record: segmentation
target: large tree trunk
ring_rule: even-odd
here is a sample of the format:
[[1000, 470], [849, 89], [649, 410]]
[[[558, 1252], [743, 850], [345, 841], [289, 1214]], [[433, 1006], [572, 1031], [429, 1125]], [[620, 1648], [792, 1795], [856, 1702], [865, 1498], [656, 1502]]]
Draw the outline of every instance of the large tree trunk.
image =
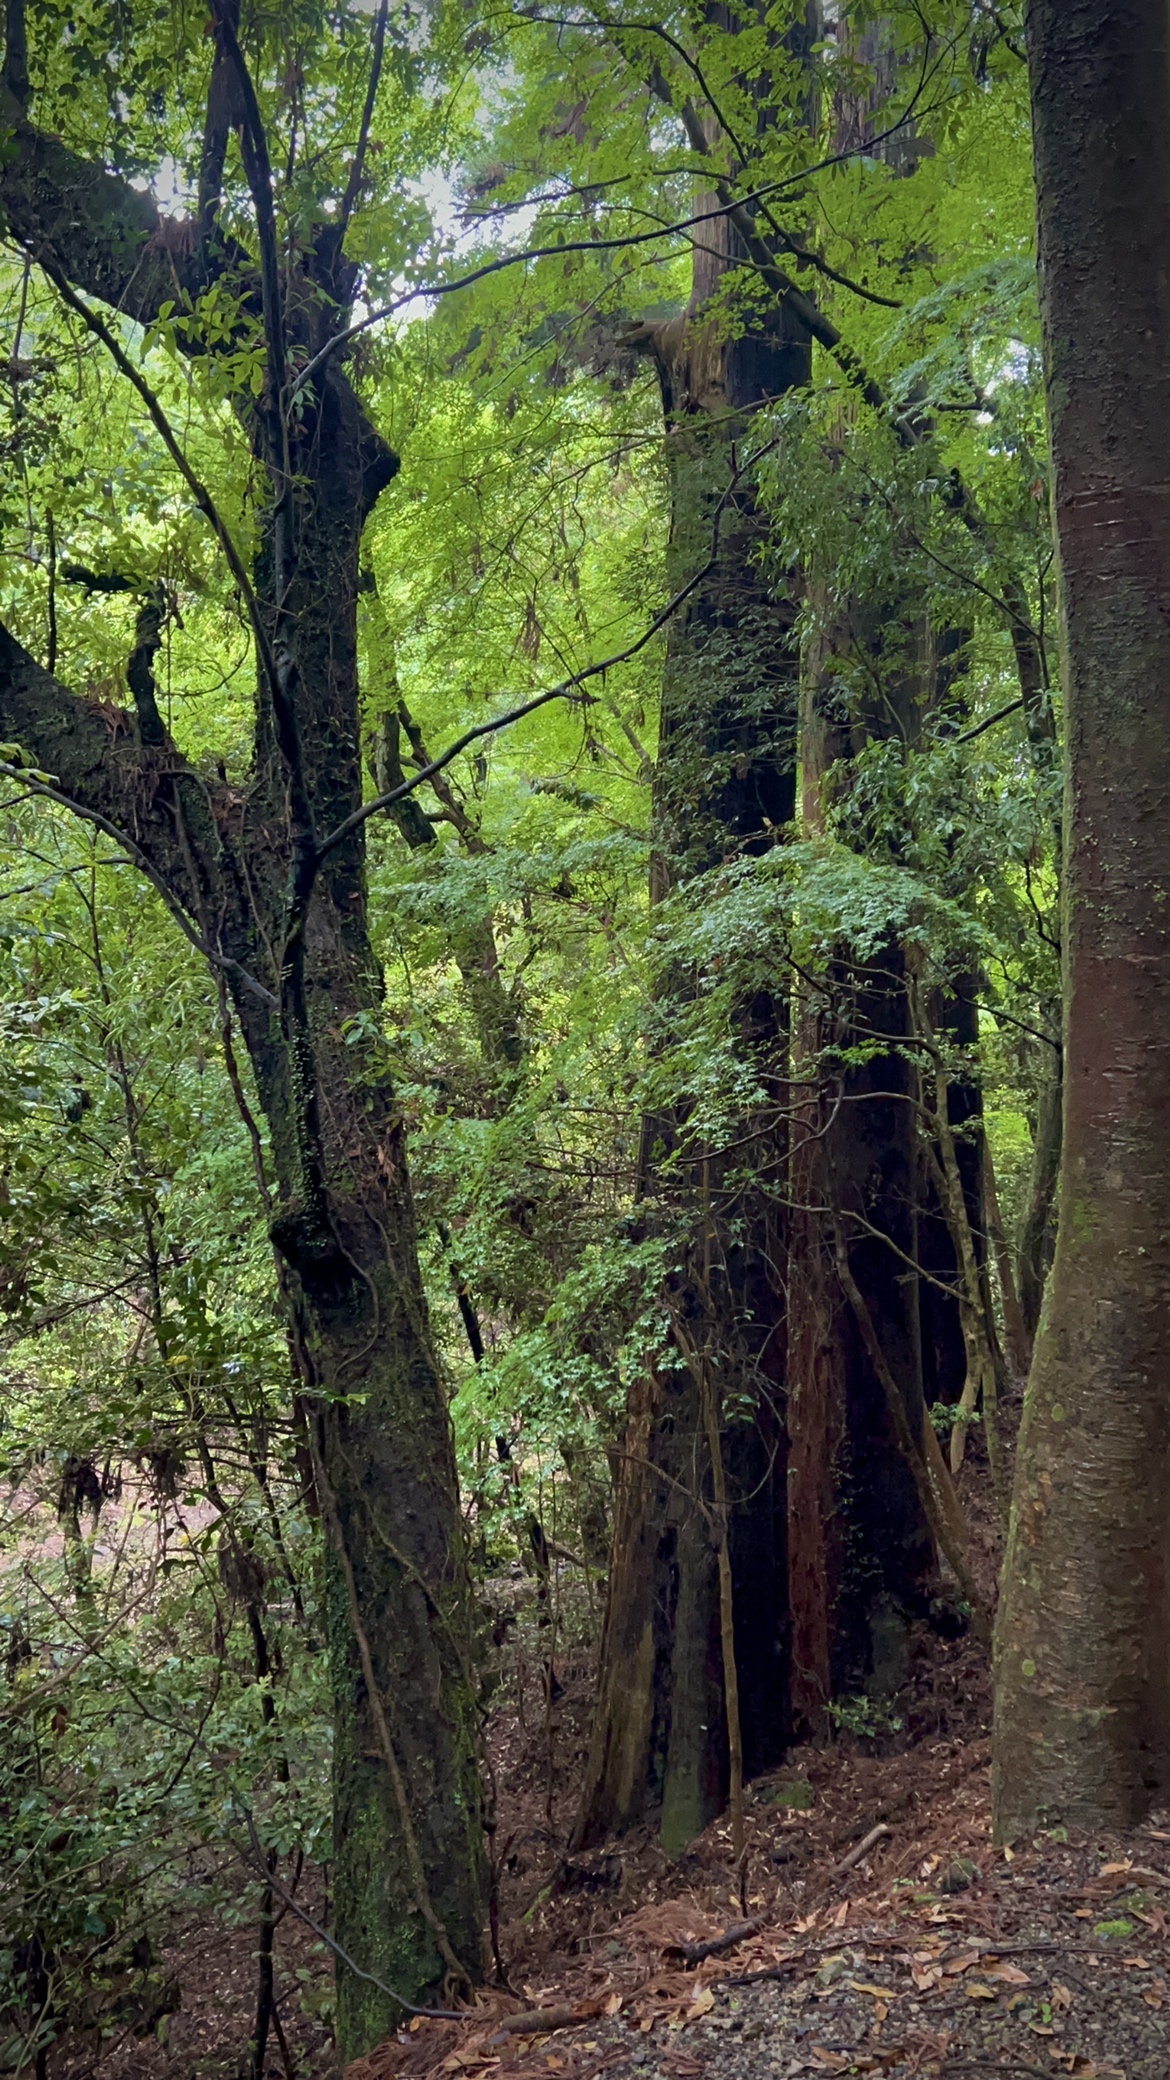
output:
[[1042, 311], [1063, 595], [1069, 769], [1065, 821], [1065, 1121], [1060, 1223], [1055, 1261], [1024, 1414], [998, 1635], [994, 1789], [996, 1831], [1002, 1840], [1059, 1819], [1094, 1828], [1132, 1824], [1170, 1791], [1170, 1189], [1170, 825], [1165, 802], [1170, 745], [1170, 22], [1164, 0], [1032, 0], [1028, 23], [1041, 262]]
[[[478, 1972], [483, 1905], [476, 1706], [469, 1599], [447, 1398], [433, 1349], [419, 1266], [403, 1126], [381, 1054], [382, 977], [368, 938], [363, 826], [323, 862], [307, 921], [305, 983], [329, 1205], [324, 1228], [304, 1220], [295, 1051], [241, 988], [237, 1001], [273, 1142], [283, 1206], [272, 1231], [295, 1285], [298, 1339], [316, 1404], [317, 1443], [328, 1538], [328, 1621], [334, 1705], [334, 1829], [336, 1922], [339, 1940], [360, 1965], [416, 2001]], [[298, 717], [317, 830], [328, 833], [361, 803], [356, 624], [360, 535], [371, 493], [387, 475], [362, 417], [325, 387], [320, 415], [302, 419], [297, 457], [300, 551], [289, 610], [297, 626]], [[338, 2036], [347, 2056], [379, 2040], [397, 2019], [394, 2001], [343, 1969], [338, 1982]], [[267, 739], [262, 690], [258, 778], [278, 829], [285, 774]], [[283, 875], [268, 926], [278, 944]]]
[[[899, 1442], [858, 1314], [858, 1300], [876, 1333], [915, 1438], [923, 1436], [925, 1421], [918, 1279], [920, 1160], [912, 1029], [902, 950], [893, 944], [865, 967], [843, 961], [827, 976], [823, 993], [803, 992], [800, 1002], [791, 1177], [792, 1225], [789, 1286], [789, 1590], [792, 1630], [792, 1712], [798, 1731], [820, 1736], [831, 1698], [859, 1689], [896, 1690], [906, 1671], [908, 1617], [922, 1606], [935, 1559], [912, 1468]], [[808, 656], [800, 737], [805, 829], [822, 828], [822, 787], [829, 768], [857, 749], [867, 734], [890, 730], [888, 704], [846, 723], [828, 656]], [[913, 674], [889, 689], [907, 734], [916, 727], [920, 689]], [[834, 1057], [875, 1041], [889, 1043], [861, 1066], [835, 1064]], [[855, 1293], [847, 1295], [837, 1268], [844, 1253]]]
[[[642, 1189], [652, 1209], [688, 1236], [668, 1297], [679, 1363], [633, 1383], [619, 1483], [597, 1706], [576, 1840], [595, 1841], [658, 1809], [664, 1846], [675, 1854], [727, 1803], [729, 1738], [725, 1669], [732, 1643], [720, 1602], [717, 1515], [706, 1395], [721, 1408], [732, 1393], [754, 1413], [721, 1425], [720, 1449], [730, 1502], [728, 1533], [743, 1762], [747, 1775], [779, 1759], [786, 1735], [783, 1423], [783, 1242], [777, 1208], [787, 1067], [787, 1006], [783, 986], [740, 1006], [741, 1046], [774, 1098], [769, 1120], [747, 1120], [761, 1183], [744, 1186], [741, 1164], [688, 1142], [684, 1115], [648, 1118], [643, 1129]], [[747, 483], [735, 483], [736, 441], [749, 445], [752, 412], [810, 377], [810, 341], [782, 310], [740, 339], [727, 339], [727, 316], [709, 303], [737, 252], [725, 220], [696, 251], [692, 303], [682, 318], [648, 333], [663, 393], [672, 502], [669, 564], [672, 584], [681, 585], [710, 559], [721, 506], [715, 567], [670, 626], [655, 791], [654, 898], [728, 857], [764, 850], [794, 814], [797, 668], [791, 637], [795, 605], [774, 598], [756, 560], [762, 529]], [[658, 984], [661, 1011], [694, 988], [693, 978], [673, 972]]]
[[[485, 1895], [469, 1594], [447, 1403], [429, 1335], [400, 1117], [381, 1053], [381, 977], [368, 934], [363, 825], [318, 856], [317, 845], [361, 805], [356, 637], [359, 541], [365, 516], [396, 468], [335, 359], [292, 422], [290, 468], [265, 520], [255, 578], [259, 628], [292, 662], [260, 677], [254, 768], [246, 793], [196, 774], [165, 734], [154, 699], [149, 641], [139, 646], [129, 676], [137, 711], [114, 733], [100, 710], [69, 692], [0, 629], [0, 731], [57, 778], [58, 797], [121, 838], [233, 993], [272, 1140], [281, 1204], [272, 1226], [312, 1418], [316, 1480], [328, 1534], [328, 1620], [335, 1728], [334, 1859], [337, 1939], [359, 1967], [414, 2003], [477, 1975]], [[249, 264], [227, 240], [173, 242], [150, 201], [85, 165], [16, 115], [0, 181], [6, 223], [58, 279], [113, 302], [145, 324], [216, 266]], [[379, 2040], [401, 2011], [393, 1997], [341, 1966], [337, 2034], [346, 2059]], [[324, 254], [320, 294], [305, 295], [291, 324], [310, 354], [342, 323], [353, 278]], [[301, 964], [289, 928], [291, 863], [313, 868]], [[265, 406], [240, 410], [271, 465]], [[281, 569], [280, 529], [296, 543]]]

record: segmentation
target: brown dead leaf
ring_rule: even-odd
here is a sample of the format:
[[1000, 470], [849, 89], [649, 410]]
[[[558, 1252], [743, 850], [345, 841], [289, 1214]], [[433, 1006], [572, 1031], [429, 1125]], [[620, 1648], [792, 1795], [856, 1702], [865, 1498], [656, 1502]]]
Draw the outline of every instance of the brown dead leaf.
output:
[[880, 2000], [893, 2000], [898, 1997], [893, 1990], [885, 1988], [872, 1984], [851, 1979], [847, 1983], [853, 1991], [872, 1996]]
[[1005, 1961], [999, 1960], [985, 1968], [984, 1976], [999, 1983], [1016, 1987], [1028, 1987], [1031, 1982], [1027, 1973]]
[[615, 2015], [620, 2011], [623, 2001], [623, 1996], [621, 1992], [615, 1990], [608, 1995], [602, 2005], [601, 2013], [609, 2018]]
[[995, 1989], [984, 1984], [967, 1980], [964, 1986], [964, 1991], [969, 1998], [980, 2000], [994, 2000], [996, 1996]]
[[1071, 1990], [1061, 1982], [1054, 1982], [1051, 1991], [1051, 2006], [1057, 2010], [1070, 2010], [1074, 2001], [1074, 1996]]
[[1160, 1976], [1153, 1981], [1151, 1985], [1142, 1991], [1142, 1999], [1150, 2007], [1155, 2010], [1160, 2010], [1164, 2004], [1167, 1990], [1167, 1983], [1164, 1977]]
[[848, 2072], [851, 2062], [850, 2058], [826, 2047], [814, 2045], [810, 2047], [811, 2056], [827, 2071], [834, 2074], [844, 2074]]

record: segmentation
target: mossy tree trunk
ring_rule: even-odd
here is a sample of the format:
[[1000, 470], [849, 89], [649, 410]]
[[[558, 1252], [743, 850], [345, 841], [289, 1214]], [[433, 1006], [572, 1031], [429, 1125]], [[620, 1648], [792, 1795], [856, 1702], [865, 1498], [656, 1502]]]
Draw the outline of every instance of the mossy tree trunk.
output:
[[1068, 759], [1064, 831], [1065, 1099], [1059, 1238], [1025, 1405], [996, 1648], [995, 1829], [1002, 1840], [1058, 1820], [1094, 1828], [1132, 1824], [1170, 1792], [1170, 1251], [1170, 828], [1165, 796], [1170, 759], [1170, 74], [1170, 20], [1163, 0], [1032, 0], [1027, 19], [1041, 263], [1041, 301], [1061, 569]]
[[[745, 1185], [742, 1165], [690, 1141], [684, 1111], [645, 1119], [640, 1180], [648, 1215], [687, 1235], [668, 1295], [679, 1362], [633, 1382], [619, 1477], [597, 1708], [576, 1840], [590, 1843], [657, 1810], [664, 1846], [675, 1854], [724, 1807], [730, 1778], [724, 1660], [730, 1640], [720, 1613], [718, 1537], [704, 1396], [737, 1397], [741, 1419], [722, 1425], [742, 1746], [747, 1775], [779, 1759], [785, 1738], [786, 1630], [783, 1478], [783, 1232], [779, 1211], [788, 1047], [787, 983], [780, 977], [776, 994], [762, 991], [737, 1009], [740, 1043], [772, 1098], [769, 1116], [747, 1121], [761, 1182]], [[781, 308], [739, 338], [730, 338], [726, 304], [713, 300], [739, 255], [735, 234], [724, 220], [709, 228], [695, 254], [692, 301], [680, 319], [643, 331], [661, 384], [671, 487], [670, 579], [679, 588], [713, 559], [713, 567], [669, 628], [654, 795], [653, 899], [726, 859], [765, 850], [794, 811], [797, 662], [791, 637], [796, 603], [775, 597], [757, 561], [764, 531], [742, 463], [759, 407], [810, 379], [808, 334]], [[671, 971], [657, 985], [660, 1015], [695, 988], [695, 977]]]
[[[151, 200], [77, 158], [9, 101], [0, 200], [6, 226], [67, 296], [81, 291], [148, 325], [163, 305], [194, 298], [225, 268], [253, 287], [250, 313], [264, 318], [270, 382], [258, 405], [247, 392], [238, 407], [272, 483], [252, 584], [259, 669], [253, 769], [244, 789], [196, 773], [161, 725], [151, 674], [151, 639], [137, 645], [128, 678], [135, 705], [114, 732], [102, 711], [42, 668], [10, 631], [0, 629], [0, 733], [56, 778], [57, 798], [118, 836], [233, 995], [271, 1137], [280, 1201], [271, 1236], [281, 1257], [328, 1532], [328, 1621], [333, 1695], [336, 1938], [358, 1965], [416, 2003], [478, 1973], [485, 1893], [468, 1582], [446, 1396], [435, 1358], [419, 1266], [401, 1115], [386, 1070], [381, 1034], [382, 978], [370, 944], [363, 824], [322, 845], [361, 805], [356, 618], [359, 546], [364, 519], [397, 467], [334, 355], [294, 414], [272, 379], [273, 359], [294, 346], [306, 360], [344, 328], [355, 277], [329, 233], [289, 263], [283, 314], [273, 307], [272, 279], [217, 229], [215, 192], [206, 196], [197, 238], [159, 218]], [[346, 2059], [379, 2040], [400, 2012], [393, 1998], [341, 1966], [337, 2035]], [[217, 68], [231, 59], [232, 24], [220, 10]]]

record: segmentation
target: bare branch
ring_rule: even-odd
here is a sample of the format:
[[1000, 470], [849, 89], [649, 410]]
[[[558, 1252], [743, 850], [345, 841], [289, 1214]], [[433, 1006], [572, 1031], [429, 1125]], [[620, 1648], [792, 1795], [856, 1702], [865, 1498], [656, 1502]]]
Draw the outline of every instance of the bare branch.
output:
[[713, 556], [672, 598], [634, 642], [621, 651], [587, 667], [493, 719], [470, 728], [412, 777], [358, 808], [318, 844], [317, 855], [319, 861], [373, 815], [389, 807], [440, 772], [473, 742], [501, 731], [556, 699], [577, 699], [585, 681], [604, 674], [632, 658], [648, 644], [685, 601], [710, 574], [717, 560]]
[[339, 214], [335, 237], [336, 251], [341, 250], [348, 225], [361, 188], [371, 128], [383, 64], [389, 0], [381, 0], [374, 36], [374, 46], [367, 92], [357, 147]]

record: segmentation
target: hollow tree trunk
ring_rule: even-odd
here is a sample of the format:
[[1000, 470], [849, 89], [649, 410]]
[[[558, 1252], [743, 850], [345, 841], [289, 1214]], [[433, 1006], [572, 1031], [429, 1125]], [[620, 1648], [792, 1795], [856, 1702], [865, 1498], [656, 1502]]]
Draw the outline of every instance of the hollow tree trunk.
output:
[[[738, 1014], [741, 1046], [773, 1096], [773, 1117], [743, 1123], [760, 1134], [753, 1155], [763, 1182], [745, 1186], [719, 1151], [686, 1149], [683, 1116], [645, 1119], [641, 1186], [649, 1204], [690, 1238], [667, 1297], [678, 1350], [692, 1358], [634, 1381], [619, 1477], [597, 1706], [576, 1841], [593, 1842], [658, 1808], [664, 1847], [676, 1854], [726, 1803], [729, 1762], [717, 1542], [703, 1394], [746, 1397], [753, 1419], [722, 1424], [721, 1445], [729, 1497], [728, 1541], [744, 1767], [749, 1776], [780, 1757], [786, 1732], [783, 1428], [778, 1406], [783, 1380], [783, 1241], [776, 1209], [788, 1045], [784, 990], [743, 1003]], [[662, 388], [671, 489], [670, 576], [680, 586], [711, 558], [717, 510], [722, 506], [715, 566], [671, 626], [665, 668], [654, 808], [653, 898], [727, 857], [765, 849], [794, 814], [797, 672], [791, 637], [795, 604], [774, 598], [754, 559], [763, 528], [746, 485], [733, 485], [736, 441], [749, 443], [752, 412], [810, 377], [810, 341], [783, 311], [737, 340], [708, 302], [736, 256], [725, 220], [696, 253], [692, 301], [683, 318], [646, 332]], [[659, 980], [660, 1007], [694, 988], [693, 978], [675, 973]]]
[[1068, 756], [1065, 828], [1065, 1125], [1059, 1239], [1023, 1417], [997, 1645], [994, 1769], [995, 1827], [1001, 1840], [1058, 1819], [1094, 1828], [1132, 1824], [1170, 1792], [1170, 1452], [1170, 919], [1170, 828], [1164, 793], [1170, 750], [1170, 22], [1163, 0], [1031, 0], [1028, 31], [1041, 263], [1041, 302], [1062, 578]]

